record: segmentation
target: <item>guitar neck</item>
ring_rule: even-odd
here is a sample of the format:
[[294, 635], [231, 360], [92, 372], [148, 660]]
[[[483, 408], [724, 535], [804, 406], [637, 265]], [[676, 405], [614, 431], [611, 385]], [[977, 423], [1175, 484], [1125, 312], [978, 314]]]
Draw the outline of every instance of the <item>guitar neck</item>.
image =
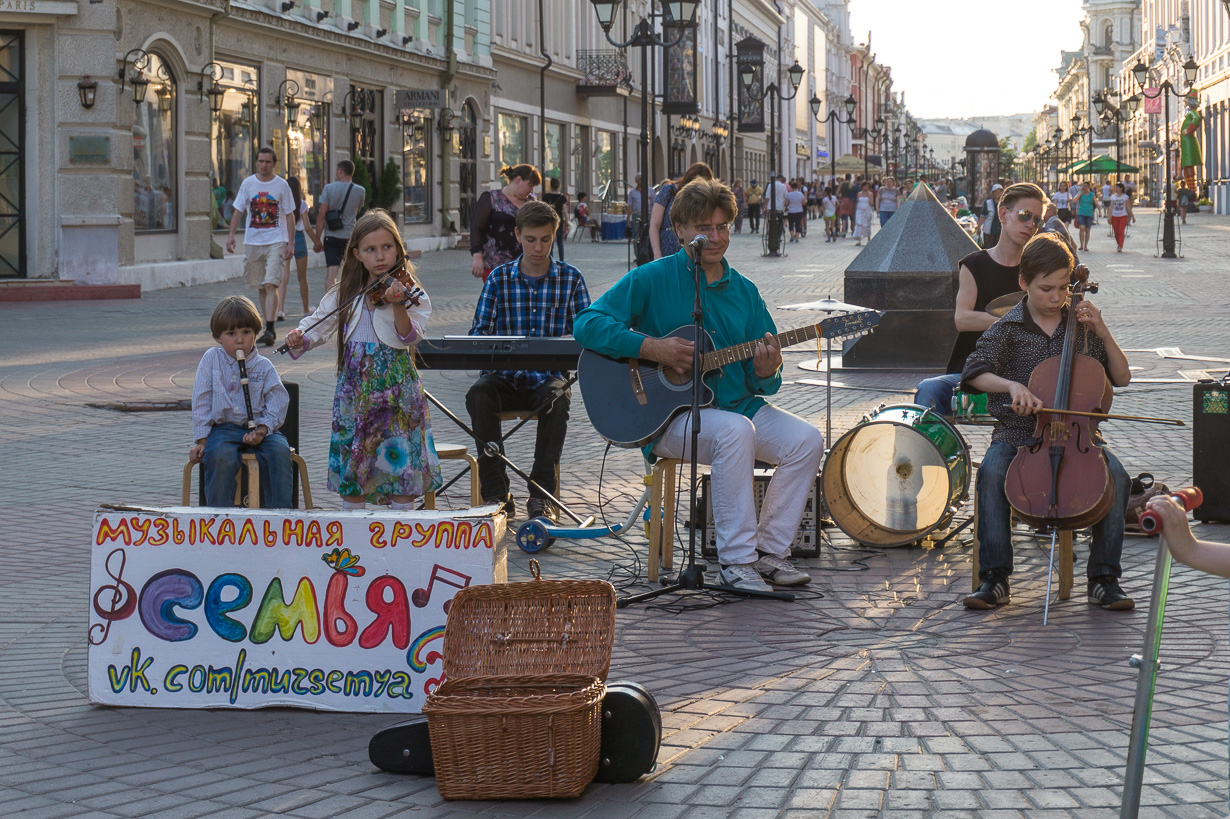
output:
[[[752, 358], [757, 344], [764, 339], [757, 339], [710, 352], [702, 357], [702, 370], [707, 371]], [[780, 348], [784, 348], [820, 337], [820, 324], [818, 323], [776, 334], [775, 338]]]

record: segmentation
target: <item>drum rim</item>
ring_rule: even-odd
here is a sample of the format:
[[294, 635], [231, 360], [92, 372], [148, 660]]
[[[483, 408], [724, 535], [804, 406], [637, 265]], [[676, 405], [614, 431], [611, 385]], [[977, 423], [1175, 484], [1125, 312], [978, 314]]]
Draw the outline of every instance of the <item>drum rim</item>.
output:
[[[922, 540], [929, 534], [943, 527], [955, 517], [958, 507], [968, 501], [972, 475], [972, 458], [969, 444], [954, 423], [933, 409], [916, 404], [901, 403], [879, 406], [858, 423], [840, 435], [826, 453], [821, 472], [821, 503], [839, 529], [854, 541], [865, 545], [882, 548], [900, 547]], [[949, 502], [935, 524], [917, 530], [902, 530], [892, 529], [870, 519], [857, 508], [857, 504], [850, 503], [864, 520], [878, 531], [893, 535], [903, 535], [907, 537], [889, 542], [868, 543], [855, 535], [838, 518], [829, 502], [829, 461], [835, 452], [840, 452], [842, 471], [844, 473], [847, 447], [841, 447], [844, 440], [865, 427], [875, 424], [888, 424], [905, 427], [915, 432], [929, 443], [945, 465], [945, 472], [951, 480], [956, 475], [948, 466], [949, 462], [935, 441], [920, 431], [915, 424], [887, 418], [877, 419], [875, 415], [895, 409], [910, 409], [918, 411], [918, 420], [928, 416], [939, 421], [952, 434], [959, 448], [959, 453], [965, 456], [965, 468], [959, 482], [959, 492], [949, 494]], [[841, 485], [845, 485], [843, 473]]]

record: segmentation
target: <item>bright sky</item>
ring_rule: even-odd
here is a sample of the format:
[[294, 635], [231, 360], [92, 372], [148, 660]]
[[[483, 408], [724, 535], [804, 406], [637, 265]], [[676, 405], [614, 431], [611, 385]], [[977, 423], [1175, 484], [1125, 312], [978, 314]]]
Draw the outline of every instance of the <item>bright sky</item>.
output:
[[865, 43], [871, 31], [871, 45], [878, 62], [891, 66], [894, 93], [905, 92], [906, 106], [915, 117], [930, 118], [1006, 115], [1040, 110], [1056, 87], [1061, 50], [1077, 50], [1083, 41], [1079, 23], [1084, 17], [1080, 0], [1033, 0], [1029, 2], [948, 2], [944, 0], [849, 0], [852, 42]]

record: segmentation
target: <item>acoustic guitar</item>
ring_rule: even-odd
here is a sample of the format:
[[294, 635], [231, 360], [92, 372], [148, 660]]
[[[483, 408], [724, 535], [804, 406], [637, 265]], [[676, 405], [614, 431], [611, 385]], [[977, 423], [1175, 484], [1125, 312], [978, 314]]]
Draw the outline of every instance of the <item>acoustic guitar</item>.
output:
[[[577, 369], [579, 385], [591, 423], [601, 436], [617, 446], [630, 448], [642, 446], [657, 438], [677, 414], [691, 406], [692, 377], [690, 373], [681, 374], [671, 367], [634, 358], [614, 359], [586, 349], [580, 356]], [[866, 335], [879, 321], [881, 314], [874, 309], [826, 318], [818, 323], [778, 334], [775, 340], [784, 348], [817, 338], [842, 339]], [[701, 347], [701, 370], [705, 375], [729, 364], [752, 359], [758, 339], [716, 350], [711, 336], [706, 332]], [[694, 340], [694, 325], [686, 325], [665, 336]], [[713, 402], [713, 392], [702, 382], [702, 407]]]

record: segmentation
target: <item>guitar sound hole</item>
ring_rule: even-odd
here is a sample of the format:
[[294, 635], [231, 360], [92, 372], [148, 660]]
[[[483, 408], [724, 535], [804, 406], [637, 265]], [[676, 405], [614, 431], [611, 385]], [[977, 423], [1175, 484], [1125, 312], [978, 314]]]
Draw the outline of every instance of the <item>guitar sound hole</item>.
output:
[[679, 389], [689, 388], [692, 380], [690, 372], [681, 374], [672, 367], [659, 366], [659, 376], [668, 388]]

